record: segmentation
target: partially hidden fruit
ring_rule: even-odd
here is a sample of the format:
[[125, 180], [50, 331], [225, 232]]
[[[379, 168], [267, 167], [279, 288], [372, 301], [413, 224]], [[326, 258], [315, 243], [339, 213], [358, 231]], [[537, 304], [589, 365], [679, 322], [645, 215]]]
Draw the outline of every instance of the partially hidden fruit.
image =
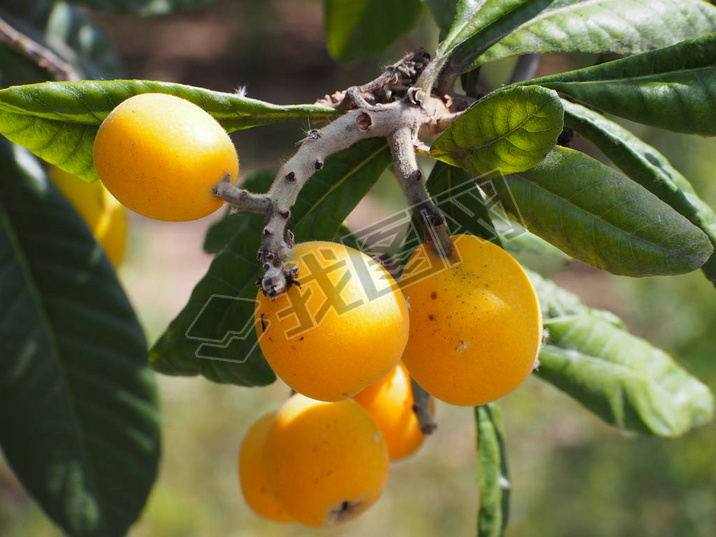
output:
[[274, 419], [274, 413], [263, 416], [254, 423], [245, 435], [240, 448], [238, 461], [240, 486], [244, 497], [251, 510], [264, 517], [279, 522], [292, 522], [293, 518], [280, 506], [274, 492], [266, 483], [263, 473], [261, 459], [267, 434]]
[[451, 238], [454, 249], [452, 259], [446, 263], [432, 253], [424, 243], [411, 256], [401, 277], [401, 286], [410, 305], [410, 338], [402, 360], [417, 383], [436, 398], [455, 405], [481, 405], [495, 400], [512, 391], [524, 381], [535, 365], [541, 341], [542, 321], [538, 298], [524, 270], [506, 251], [490, 242], [471, 235], [458, 235]]
[[88, 183], [78, 177], [64, 171], [57, 167], [53, 167], [48, 170], [48, 174], [54, 184], [58, 187], [74, 206], [92, 232], [95, 238], [103, 247], [108, 257], [115, 267], [119, 266], [123, 258], [127, 243], [128, 229], [126, 210], [107, 190], [99, 181]]
[[349, 520], [370, 507], [380, 496], [387, 480], [389, 461], [386, 444], [378, 427], [367, 411], [352, 399], [334, 403], [316, 401], [296, 393], [287, 400], [277, 413], [266, 437], [262, 462], [265, 478], [285, 510], [300, 523], [312, 527], [325, 527]]
[[331, 242], [316, 241], [297, 244], [286, 261], [287, 265], [298, 267], [298, 283], [271, 301], [259, 290], [255, 312], [256, 331], [262, 352], [277, 375], [296, 391], [314, 399], [336, 401], [349, 398], [391, 370], [398, 362], [407, 342], [409, 317], [404, 297], [398, 286], [385, 269], [368, 256], [357, 250]]
[[236, 151], [227, 133], [213, 117], [192, 102], [171, 95], [147, 93], [133, 96], [119, 104], [102, 123], [94, 142], [94, 164], [101, 181], [122, 204], [143, 216], [166, 221], [187, 221], [205, 217], [218, 209], [223, 203], [211, 194], [211, 188], [228, 173], [235, 179], [239, 168]]
[[[395, 368], [382, 378], [354, 396], [355, 400], [365, 408], [377, 423], [385, 439], [391, 461], [399, 460], [408, 456], [415, 452], [425, 439], [413, 409], [413, 396], [409, 374], [402, 361]], [[431, 413], [435, 412], [432, 398], [431, 399]]]

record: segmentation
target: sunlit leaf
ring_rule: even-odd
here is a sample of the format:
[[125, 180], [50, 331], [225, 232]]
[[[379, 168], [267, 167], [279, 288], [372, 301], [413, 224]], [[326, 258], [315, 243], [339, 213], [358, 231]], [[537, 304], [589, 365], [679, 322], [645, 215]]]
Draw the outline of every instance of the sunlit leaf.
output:
[[116, 80], [110, 81], [54, 82], [12, 87], [0, 91], [0, 133], [12, 141], [29, 149], [41, 158], [89, 181], [97, 180], [92, 157], [93, 142], [101, 122], [119, 103], [136, 94], [155, 92], [175, 95], [190, 101], [207, 111], [229, 132], [254, 126], [303, 118], [324, 119], [334, 117], [340, 113], [330, 108], [311, 105], [279, 106], [234, 94], [223, 93], [183, 85], [152, 81]]
[[563, 109], [558, 95], [553, 91], [535, 87], [514, 87], [492, 93], [478, 101], [452, 123], [450, 127], [436, 139], [431, 148], [431, 156], [453, 165], [463, 167], [475, 176], [490, 172], [507, 174], [525, 171], [542, 161], [555, 145], [563, 126]]

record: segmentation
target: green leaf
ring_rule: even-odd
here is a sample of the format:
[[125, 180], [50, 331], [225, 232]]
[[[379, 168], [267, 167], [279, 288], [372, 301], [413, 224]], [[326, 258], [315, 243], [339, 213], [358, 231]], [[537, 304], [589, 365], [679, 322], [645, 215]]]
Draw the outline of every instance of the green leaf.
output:
[[529, 273], [530, 278], [540, 298], [549, 338], [540, 351], [537, 375], [569, 395], [605, 421], [621, 429], [651, 435], [670, 437], [678, 436], [709, 421], [712, 417], [714, 401], [709, 389], [674, 362], [669, 355], [642, 339], [628, 333], [618, 319], [611, 314], [583, 306], [576, 297], [535, 274]]
[[501, 245], [500, 238], [494, 226], [490, 212], [492, 208], [487, 200], [483, 199], [474, 179], [465, 170], [437, 161], [427, 180], [427, 186], [431, 197], [447, 220], [448, 226], [452, 235], [469, 233]]
[[512, 56], [538, 52], [544, 53], [561, 52], [635, 54], [676, 44], [680, 41], [697, 37], [716, 31], [716, 8], [700, 0], [558, 0], [533, 19], [520, 26], [517, 30], [488, 49], [477, 61], [478, 65]]
[[73, 0], [73, 3], [94, 9], [113, 13], [144, 16], [144, 17], [165, 15], [204, 7], [216, 2], [218, 0]]
[[141, 512], [157, 474], [160, 451], [160, 422], [154, 374], [147, 364], [147, 349], [143, 332], [107, 258], [76, 211], [46, 177], [36, 160], [27, 152], [0, 139], [0, 343], [0, 443], [6, 459], [28, 492], [64, 531], [73, 536], [111, 537], [124, 535]]
[[119, 103], [136, 94], [155, 92], [175, 95], [195, 103], [213, 116], [228, 132], [260, 125], [303, 118], [324, 119], [335, 117], [341, 113], [330, 108], [311, 105], [279, 106], [233, 94], [217, 92], [189, 86], [152, 81], [116, 80], [110, 81], [56, 82], [12, 87], [0, 91], [0, 133], [12, 141], [29, 149], [41, 158], [89, 181], [97, 180], [92, 157], [92, 149], [95, 135], [102, 121]]
[[553, 91], [535, 87], [514, 87], [494, 92], [479, 100], [453, 122], [451, 126], [436, 139], [431, 148], [431, 156], [453, 165], [465, 168], [472, 174], [476, 175], [497, 172], [504, 174], [516, 173], [529, 169], [542, 161], [555, 145], [563, 126], [563, 109], [558, 95]]
[[524, 23], [534, 18], [556, 0], [460, 0], [457, 5], [453, 24], [444, 40], [438, 45], [437, 58], [449, 56], [451, 64], [460, 72], [467, 72], [476, 66], [475, 59], [495, 43]]
[[[225, 246], [230, 242], [232, 238], [238, 234], [246, 232], [248, 228], [247, 226], [252, 222], [252, 218], [245, 218], [246, 215], [238, 212], [232, 214], [229, 210], [223, 218], [211, 226], [207, 232], [203, 247], [205, 252], [211, 254], [216, 254]], [[268, 191], [276, 176], [277, 170], [260, 170], [250, 174], [245, 180], [241, 187], [253, 193], [264, 193]]]
[[547, 255], [559, 257], [566, 261], [569, 260], [569, 256], [545, 240], [523, 229], [524, 230], [514, 231], [510, 240], [505, 243], [505, 249], [515, 253], [526, 253], [538, 255]]
[[[660, 152], [614, 122], [597, 113], [577, 104], [564, 101], [566, 124], [591, 142], [632, 179], [653, 193], [685, 217], [704, 232], [713, 244], [716, 244], [716, 214], [696, 193], [687, 179], [676, 170]], [[712, 255], [701, 268], [709, 280], [716, 286], [716, 258]]]
[[[62, 1], [40, 0], [29, 2], [25, 0], [5, 0], [3, 7], [6, 21], [41, 45], [46, 47], [72, 66], [80, 79], [116, 78], [123, 74], [117, 57], [103, 32], [86, 13]], [[8, 79], [3, 71], [2, 85], [8, 86], [27, 82], [23, 79], [17, 80]], [[45, 76], [35, 78], [32, 82], [38, 82], [49, 78]], [[24, 57], [16, 60], [25, 63], [33, 63]]]
[[422, 0], [324, 0], [324, 15], [326, 37], [328, 52], [333, 58], [346, 62], [350, 61], [362, 55], [374, 56], [383, 52], [396, 42], [401, 35], [411, 31], [422, 13]]
[[700, 267], [712, 254], [713, 247], [705, 234], [685, 218], [655, 196], [620, 173], [580, 152], [557, 146], [542, 163], [527, 171], [506, 177], [504, 182], [495, 182], [495, 187], [507, 211], [532, 232], [551, 243], [567, 254], [593, 266], [617, 274], [636, 276], [680, 274], [692, 271]]
[[478, 515], [478, 537], [501, 537], [505, 535], [509, 520], [510, 494], [511, 485], [509, 476], [501, 410], [497, 403], [475, 407], [475, 416], [477, 427], [478, 459], [478, 478], [480, 493], [480, 503]]
[[[253, 320], [254, 304], [257, 291], [254, 283], [262, 272], [255, 257], [260, 245], [264, 215], [241, 213], [240, 217], [248, 220], [244, 226], [216, 256], [204, 278], [197, 284], [187, 304], [150, 352], [150, 358], [156, 370], [173, 375], [203, 375], [212, 381], [245, 385], [266, 385], [276, 379], [257, 347]], [[331, 240], [339, 230], [343, 221], [374, 184], [392, 160], [385, 139], [368, 139], [328, 158], [322, 170], [316, 173], [304, 186], [293, 208], [288, 227], [295, 233], [297, 241], [318, 240]]]
[[716, 135], [716, 72], [713, 67], [716, 62], [716, 33], [701, 38], [683, 42], [669, 47], [586, 68], [532, 80], [523, 84], [536, 84], [554, 89], [588, 105], [633, 121], [673, 131], [708, 136]]

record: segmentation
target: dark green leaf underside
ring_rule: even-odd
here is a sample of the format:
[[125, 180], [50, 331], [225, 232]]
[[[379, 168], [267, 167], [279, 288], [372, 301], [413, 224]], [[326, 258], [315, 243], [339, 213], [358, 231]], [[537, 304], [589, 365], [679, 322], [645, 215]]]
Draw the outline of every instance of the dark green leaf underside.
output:
[[47, 180], [38, 163], [27, 152], [0, 139], [0, 361], [0, 444], [10, 466], [28, 491], [50, 517], [72, 536], [122, 536], [140, 514], [157, 474], [160, 451], [160, 429], [154, 375], [147, 363], [147, 350], [143, 332], [107, 258], [74, 208]]

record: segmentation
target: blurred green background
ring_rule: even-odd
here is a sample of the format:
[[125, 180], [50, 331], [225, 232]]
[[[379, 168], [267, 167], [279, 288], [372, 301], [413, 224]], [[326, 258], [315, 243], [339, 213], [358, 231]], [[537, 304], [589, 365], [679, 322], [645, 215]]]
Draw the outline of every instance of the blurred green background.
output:
[[[263, 521], [249, 511], [239, 492], [236, 473], [238, 444], [255, 417], [278, 407], [289, 391], [281, 382], [259, 390], [214, 385], [202, 378], [159, 378], [164, 419], [164, 455], [160, 476], [142, 518], [130, 533], [131, 537], [356, 536], [474, 536], [478, 498], [472, 409], [437, 405], [438, 430], [411, 459], [393, 465], [385, 495], [369, 512], [342, 527], [318, 531]], [[625, 435], [605, 425], [563, 394], [534, 377], [503, 401], [513, 486], [510, 537], [577, 536], [713, 537], [716, 533], [716, 424], [711, 424], [674, 441]], [[325, 94], [367, 81], [411, 47], [434, 48], [437, 34], [426, 18], [411, 36], [384, 57], [342, 66], [328, 58], [323, 39], [321, 2], [315, 0], [227, 1], [184, 15], [148, 20], [99, 14], [97, 19], [122, 57], [128, 77], [166, 80], [228, 91], [247, 85], [248, 96], [278, 103], [312, 102]], [[699, 272], [683, 277], [631, 279], [614, 277], [581, 264], [527, 256], [519, 259], [555, 279], [559, 284], [578, 294], [587, 305], [611, 310], [623, 318], [632, 331], [679, 357], [686, 368], [716, 390], [716, 291]], [[190, 223], [161, 223], [132, 215], [129, 253], [119, 273], [152, 342], [183, 305], [211, 260], [200, 248], [206, 228], [221, 215]], [[716, 206], [716, 144], [713, 140], [669, 134], [630, 124], [634, 131], [663, 152], [690, 179], [701, 196]], [[0, 461], [0, 535], [6, 537], [50, 537], [60, 535], [25, 494], [9, 470]], [[242, 175], [261, 167], [272, 167], [290, 155], [308, 124], [287, 124], [233, 134], [242, 162]], [[355, 226], [388, 214], [405, 205], [397, 183], [388, 173], [349, 219]], [[570, 59], [557, 55], [544, 58], [539, 74], [588, 64], [594, 57]], [[512, 64], [507, 62], [486, 69], [484, 80], [493, 87], [507, 80]], [[589, 149], [581, 140], [575, 140], [574, 147]]]

